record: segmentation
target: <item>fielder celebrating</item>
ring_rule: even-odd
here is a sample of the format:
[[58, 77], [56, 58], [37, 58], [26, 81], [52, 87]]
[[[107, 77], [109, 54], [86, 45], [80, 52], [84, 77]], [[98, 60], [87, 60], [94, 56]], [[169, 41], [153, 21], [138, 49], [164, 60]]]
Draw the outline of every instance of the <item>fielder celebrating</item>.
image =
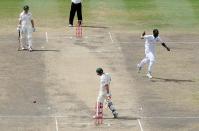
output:
[[154, 64], [155, 60], [155, 43], [160, 42], [164, 48], [165, 47], [168, 50], [166, 51], [170, 51], [170, 48], [168, 47], [167, 46], [161, 39], [159, 36], [159, 32], [158, 29], [154, 29], [153, 31], [153, 35], [146, 35], [146, 34], [144, 31], [142, 35], [141, 34], [141, 39], [145, 39], [145, 58], [137, 65], [138, 71], [139, 72], [140, 72], [142, 68], [145, 65], [143, 64], [148, 64], [148, 72], [146, 76], [150, 79], [152, 78], [152, 65]]
[[34, 22], [32, 18], [32, 14], [29, 11], [29, 6], [27, 5], [26, 4], [23, 8], [23, 12], [20, 14], [19, 19], [19, 24], [17, 29], [20, 33], [20, 45], [22, 50], [26, 50], [27, 48], [31, 53], [32, 49], [32, 32], [35, 32]]
[[97, 68], [96, 71], [97, 75], [101, 76], [100, 77], [100, 85], [99, 94], [97, 99], [96, 112], [95, 116], [92, 117], [97, 119], [97, 118], [101, 117], [99, 116], [103, 117], [103, 104], [106, 99], [106, 101], [107, 103], [109, 108], [111, 111], [115, 119], [116, 118], [118, 117], [118, 113], [115, 108], [111, 100], [110, 86], [111, 78], [109, 74], [108, 73], [104, 73], [102, 68]]

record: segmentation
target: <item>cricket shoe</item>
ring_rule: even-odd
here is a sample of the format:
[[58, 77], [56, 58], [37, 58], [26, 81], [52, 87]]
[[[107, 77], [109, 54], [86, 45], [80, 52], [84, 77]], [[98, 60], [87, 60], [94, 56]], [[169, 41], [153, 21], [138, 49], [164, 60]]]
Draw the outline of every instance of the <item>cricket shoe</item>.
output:
[[73, 27], [72, 23], [71, 25], [70, 23], [68, 27]]
[[138, 63], [137, 65], [137, 72], [140, 73], [142, 69], [142, 68]]
[[148, 72], [146, 76], [150, 79], [152, 79], [153, 78], [150, 72]]
[[114, 112], [113, 115], [116, 120], [118, 117], [118, 112]]
[[21, 50], [26, 50], [26, 48], [22, 47]]
[[27, 49], [30, 51], [28, 52], [32, 52], [33, 51], [32, 48]]

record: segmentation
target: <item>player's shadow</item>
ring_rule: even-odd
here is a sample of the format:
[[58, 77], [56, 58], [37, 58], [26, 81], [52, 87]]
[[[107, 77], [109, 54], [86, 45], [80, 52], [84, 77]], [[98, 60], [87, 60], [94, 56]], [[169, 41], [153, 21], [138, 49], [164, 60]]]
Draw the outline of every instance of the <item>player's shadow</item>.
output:
[[164, 78], [156, 77], [152, 77], [154, 78], [150, 81], [155, 82], [170, 82], [181, 83], [194, 82], [196, 82], [192, 80], [180, 79], [174, 79]]
[[37, 52], [44, 52], [42, 51], [47, 52], [60, 52], [60, 50], [55, 50], [45, 49], [43, 50], [39, 49], [35, 49], [31, 51], [35, 52], [39, 51]]
[[[124, 116], [120, 116], [116, 119], [123, 120], [135, 120], [142, 119], [140, 117], [136, 117]], [[104, 117], [104, 119], [114, 119], [116, 118], [112, 118]]]

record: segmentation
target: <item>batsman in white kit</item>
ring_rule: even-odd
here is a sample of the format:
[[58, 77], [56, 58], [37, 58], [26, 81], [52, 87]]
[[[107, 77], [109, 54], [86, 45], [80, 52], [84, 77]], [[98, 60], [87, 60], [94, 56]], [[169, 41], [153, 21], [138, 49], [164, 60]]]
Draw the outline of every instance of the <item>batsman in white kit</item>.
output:
[[138, 71], [139, 72], [140, 72], [144, 65], [147, 64], [148, 64], [148, 72], [146, 76], [150, 79], [152, 78], [152, 67], [155, 61], [155, 44], [158, 42], [162, 44], [162, 46], [166, 48], [168, 52], [169, 50], [170, 52], [170, 48], [168, 47], [167, 46], [161, 39], [159, 36], [159, 32], [158, 29], [154, 29], [153, 31], [153, 35], [146, 35], [146, 34], [144, 31], [142, 35], [141, 34], [141, 39], [145, 39], [145, 58], [137, 65]]
[[17, 30], [19, 31], [20, 47], [23, 50], [29, 49], [27, 50], [32, 51], [32, 32], [35, 32], [34, 22], [32, 16], [32, 15], [29, 11], [29, 7], [30, 6], [26, 5], [23, 7], [23, 11], [24, 12], [20, 13], [19, 20], [19, 24]]
[[111, 97], [110, 87], [111, 77], [108, 73], [104, 73], [102, 68], [97, 68], [96, 71], [97, 75], [101, 76], [100, 77], [100, 85], [99, 92], [97, 100], [96, 109], [96, 114], [92, 117], [97, 119], [99, 117], [104, 115], [102, 115], [103, 113], [103, 103], [106, 102], [114, 117], [115, 118], [119, 117], [118, 116], [118, 113], [112, 102]]

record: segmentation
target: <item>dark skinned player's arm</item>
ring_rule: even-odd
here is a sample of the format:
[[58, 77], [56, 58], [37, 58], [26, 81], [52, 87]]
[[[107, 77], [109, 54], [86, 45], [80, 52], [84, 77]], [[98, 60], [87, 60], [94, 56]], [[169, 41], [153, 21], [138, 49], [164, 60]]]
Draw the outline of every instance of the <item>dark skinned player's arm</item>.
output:
[[164, 43], [162, 43], [162, 46], [166, 48], [168, 52], [169, 50], [170, 52], [170, 48]]
[[31, 20], [32, 28], [35, 28], [34, 24], [34, 20]]
[[144, 39], [145, 34], [146, 35], [145, 31], [144, 31], [141, 36], [141, 39]]

